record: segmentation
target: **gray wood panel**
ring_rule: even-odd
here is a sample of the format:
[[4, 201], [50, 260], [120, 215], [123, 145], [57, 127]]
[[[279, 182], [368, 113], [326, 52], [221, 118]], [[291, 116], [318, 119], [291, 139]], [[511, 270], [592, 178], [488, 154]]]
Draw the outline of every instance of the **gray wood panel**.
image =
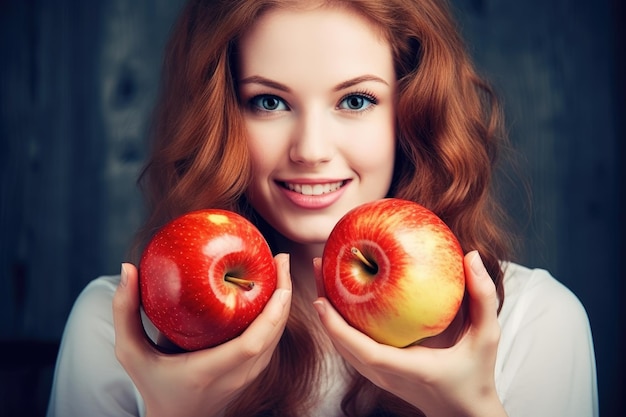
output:
[[[144, 142], [147, 122], [157, 89], [162, 47], [182, 0], [118, 0], [87, 2], [75, 0], [9, 0], [0, 3], [0, 316], [0, 357], [23, 347], [20, 343], [33, 341], [46, 352], [57, 343], [74, 299], [87, 282], [98, 275], [117, 273], [133, 234], [141, 222], [142, 208], [135, 180], [145, 155]], [[620, 0], [526, 0], [454, 0], [462, 31], [468, 36], [471, 53], [503, 98], [512, 142], [520, 154], [519, 173], [530, 185], [532, 204], [525, 198], [523, 185], [505, 183], [503, 194], [524, 245], [518, 259], [527, 265], [547, 268], [578, 295], [589, 312], [596, 343], [602, 405], [607, 416], [621, 401], [624, 338], [622, 298], [625, 294], [620, 259], [624, 248], [619, 232], [624, 220], [623, 169], [618, 162], [624, 155], [624, 50], [622, 20], [624, 6]], [[17, 380], [35, 382], [39, 399], [29, 402], [35, 416], [45, 405], [51, 365], [42, 374], [28, 367], [25, 359], [22, 367], [0, 367], [0, 392], [19, 392]], [[25, 406], [18, 394], [0, 396], [0, 415]]]

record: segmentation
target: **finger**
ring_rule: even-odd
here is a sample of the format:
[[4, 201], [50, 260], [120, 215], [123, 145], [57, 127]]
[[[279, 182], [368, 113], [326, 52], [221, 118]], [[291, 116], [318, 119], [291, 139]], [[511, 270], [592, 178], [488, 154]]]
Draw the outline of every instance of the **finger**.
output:
[[314, 302], [323, 324], [337, 351], [356, 371], [376, 385], [388, 391], [393, 392], [393, 388], [404, 383], [402, 375], [407, 373], [409, 367], [420, 370], [432, 368], [433, 359], [429, 356], [430, 350], [417, 346], [405, 349], [401, 349], [379, 343], [349, 325], [332, 306], [327, 300], [320, 298]]
[[363, 375], [371, 379], [373, 375], [381, 372], [388, 373], [396, 373], [404, 371], [409, 363], [417, 369], [429, 369], [438, 350], [429, 349], [418, 345], [405, 348], [399, 348], [380, 343], [350, 325], [325, 298], [319, 298], [313, 303], [318, 313], [323, 325], [338, 352], [354, 367]]
[[[211, 349], [211, 354], [206, 356], [214, 367], [216, 364], [225, 371], [231, 370], [235, 364], [244, 364], [251, 360], [255, 362], [259, 360], [268, 361], [284, 330], [289, 315], [292, 291], [291, 280], [289, 274], [289, 258], [287, 254], [277, 255], [276, 260], [278, 277], [277, 288], [261, 313], [240, 336], [230, 341]], [[197, 353], [202, 354], [202, 350]]]
[[477, 251], [472, 251], [465, 256], [466, 284], [469, 297], [469, 312], [472, 332], [495, 339], [499, 338], [499, 325], [497, 321], [497, 316], [498, 300], [495, 285], [484, 266], [481, 257]]
[[[325, 330], [332, 342], [335, 348], [340, 355], [359, 372], [363, 373], [361, 369], [359, 369], [362, 365], [361, 361], [354, 356], [348, 348], [344, 347], [345, 342], [341, 341], [341, 337], [346, 335], [351, 332], [359, 332], [353, 328], [345, 321], [328, 301], [328, 300], [322, 297], [320, 297], [313, 302], [313, 305], [318, 313], [321, 322]], [[349, 327], [346, 334], [341, 331], [341, 330], [342, 327]], [[359, 335], [352, 335], [358, 339]]]
[[290, 275], [290, 267], [289, 265], [290, 259], [289, 255], [285, 253], [277, 254], [274, 259], [275, 261], [277, 272], [277, 288], [282, 288], [291, 291], [292, 289], [292, 283]]
[[358, 368], [362, 365], [370, 367], [380, 367], [384, 365], [393, 353], [394, 348], [377, 342], [365, 334], [350, 325], [325, 298], [319, 298], [313, 303], [318, 313], [323, 326], [337, 349], [348, 362]]
[[250, 340], [253, 344], [258, 345], [260, 341], [264, 341], [277, 342], [282, 334], [288, 318], [290, 309], [292, 290], [292, 285], [290, 276], [289, 255], [285, 254], [278, 254], [275, 259], [277, 274], [277, 288], [260, 315], [241, 336], [241, 338]]
[[318, 297], [324, 297], [326, 296], [325, 292], [325, 288], [323, 279], [322, 268], [322, 259], [318, 257], [313, 259], [313, 267]]
[[134, 265], [126, 263], [122, 265], [120, 284], [117, 287], [113, 300], [113, 317], [115, 337], [115, 351], [118, 358], [123, 365], [127, 366], [134, 363], [143, 356], [141, 352], [151, 349], [141, 321], [140, 308], [140, 301], [138, 283], [138, 272]]

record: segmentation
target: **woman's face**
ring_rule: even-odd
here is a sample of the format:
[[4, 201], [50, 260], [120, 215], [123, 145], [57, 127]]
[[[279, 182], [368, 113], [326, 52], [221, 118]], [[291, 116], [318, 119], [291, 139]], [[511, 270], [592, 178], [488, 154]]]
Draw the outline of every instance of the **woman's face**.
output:
[[395, 151], [394, 112], [396, 83], [390, 46], [367, 20], [344, 9], [322, 8], [308, 11], [277, 10], [266, 13], [241, 40], [238, 81], [253, 168], [253, 179], [246, 195], [252, 205], [267, 222], [289, 240], [305, 244], [323, 243], [338, 220], [349, 210], [360, 204], [385, 197], [389, 189], [392, 177]]

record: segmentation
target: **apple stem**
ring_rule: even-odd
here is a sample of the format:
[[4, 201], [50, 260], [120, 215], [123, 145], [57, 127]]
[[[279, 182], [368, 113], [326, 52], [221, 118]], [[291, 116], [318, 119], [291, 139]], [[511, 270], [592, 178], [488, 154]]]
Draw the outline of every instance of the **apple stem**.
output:
[[248, 291], [253, 289], [255, 285], [256, 284], [252, 281], [248, 280], [234, 277], [227, 275], [224, 277], [225, 281], [226, 281], [237, 285]]
[[351, 248], [351, 253], [361, 261], [368, 268], [373, 272], [377, 271], [377, 266], [368, 260], [358, 248], [354, 247]]

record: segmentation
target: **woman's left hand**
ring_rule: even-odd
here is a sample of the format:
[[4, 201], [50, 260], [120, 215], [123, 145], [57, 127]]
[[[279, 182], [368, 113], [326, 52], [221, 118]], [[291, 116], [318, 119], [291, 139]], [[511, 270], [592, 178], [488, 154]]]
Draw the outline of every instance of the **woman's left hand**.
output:
[[[356, 370], [376, 385], [417, 407], [429, 417], [452, 416], [507, 416], [496, 392], [494, 374], [496, 355], [500, 334], [497, 312], [498, 303], [495, 286], [484, 266], [477, 251], [467, 253], [464, 260], [469, 308], [468, 324], [464, 333], [453, 346], [445, 348], [433, 348], [417, 345], [399, 349], [378, 343], [349, 325], [324, 297], [320, 297], [314, 303], [323, 325], [337, 350]], [[320, 282], [320, 260], [314, 261], [316, 276]]]

